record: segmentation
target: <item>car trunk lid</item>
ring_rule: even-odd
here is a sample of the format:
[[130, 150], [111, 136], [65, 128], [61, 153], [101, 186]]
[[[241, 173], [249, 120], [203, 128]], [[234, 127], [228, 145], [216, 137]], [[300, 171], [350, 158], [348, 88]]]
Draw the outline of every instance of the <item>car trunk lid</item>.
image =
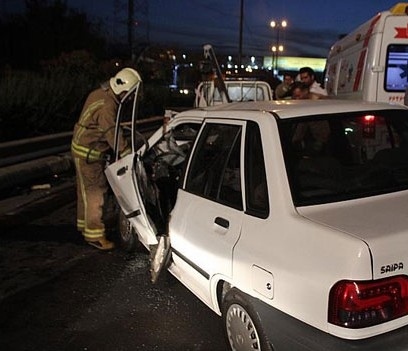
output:
[[358, 238], [366, 242], [370, 250], [372, 257], [372, 261], [373, 279], [378, 279], [393, 275], [404, 274], [408, 274], [408, 191], [343, 202], [297, 208], [299, 214], [315, 222], [331, 227], [344, 233]]

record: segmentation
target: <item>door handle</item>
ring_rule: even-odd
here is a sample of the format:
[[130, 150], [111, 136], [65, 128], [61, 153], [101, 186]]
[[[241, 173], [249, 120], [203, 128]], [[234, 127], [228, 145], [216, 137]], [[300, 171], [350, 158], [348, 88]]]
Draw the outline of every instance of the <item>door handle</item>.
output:
[[128, 168], [128, 166], [125, 166], [117, 170], [117, 176], [121, 176], [125, 174]]
[[214, 223], [224, 228], [228, 229], [229, 227], [229, 221], [221, 217], [216, 217]]

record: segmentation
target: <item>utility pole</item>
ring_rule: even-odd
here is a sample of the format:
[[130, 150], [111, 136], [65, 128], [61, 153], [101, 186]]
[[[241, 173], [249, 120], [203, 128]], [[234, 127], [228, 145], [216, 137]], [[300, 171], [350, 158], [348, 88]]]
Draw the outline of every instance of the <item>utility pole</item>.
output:
[[135, 60], [134, 59], [133, 37], [134, 19], [134, 0], [128, 0], [128, 12], [127, 31], [128, 46], [129, 48], [131, 61]]
[[242, 57], [242, 51], [243, 33], [243, 28], [244, 4], [244, 0], [240, 0], [240, 17], [239, 36], [239, 45], [238, 64], [239, 68], [241, 67]]
[[126, 45], [126, 52], [129, 52], [131, 60], [134, 60], [141, 47], [147, 46], [150, 40], [149, 35], [150, 34], [149, 21], [148, 0], [114, 0], [114, 14], [115, 18], [113, 30], [114, 36], [117, 41], [120, 37], [122, 42]]
[[138, 55], [146, 49], [150, 44], [150, 34], [149, 11], [149, 0], [131, 0], [133, 4], [132, 5], [132, 9], [136, 14], [136, 19], [133, 20], [133, 29], [136, 34], [133, 45], [133, 52], [134, 56]]

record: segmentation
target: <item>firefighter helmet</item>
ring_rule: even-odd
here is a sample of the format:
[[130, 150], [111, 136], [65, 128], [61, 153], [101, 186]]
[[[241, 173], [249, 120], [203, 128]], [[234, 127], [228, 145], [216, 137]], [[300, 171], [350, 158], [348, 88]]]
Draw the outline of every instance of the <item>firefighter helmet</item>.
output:
[[141, 78], [138, 72], [131, 68], [125, 68], [120, 71], [113, 77], [110, 80], [110, 85], [114, 93], [117, 95], [121, 94], [122, 92], [126, 92], [133, 88], [137, 83], [141, 82]]

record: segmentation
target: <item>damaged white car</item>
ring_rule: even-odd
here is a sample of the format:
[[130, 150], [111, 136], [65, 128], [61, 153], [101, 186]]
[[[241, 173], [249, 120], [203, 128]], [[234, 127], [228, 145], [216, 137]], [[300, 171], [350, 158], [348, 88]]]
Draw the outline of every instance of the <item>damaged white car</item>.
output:
[[182, 112], [140, 146], [140, 134], [136, 132], [136, 120], [132, 124], [133, 153], [122, 159], [117, 158], [106, 168], [106, 174], [124, 215], [133, 228], [126, 235], [135, 235], [146, 247], [155, 252], [153, 272], [158, 273], [163, 265], [214, 312], [222, 316], [228, 347], [232, 350], [311, 350], [316, 351], [379, 350], [408, 350], [408, 110], [402, 106], [323, 100], [278, 102], [236, 103]]

